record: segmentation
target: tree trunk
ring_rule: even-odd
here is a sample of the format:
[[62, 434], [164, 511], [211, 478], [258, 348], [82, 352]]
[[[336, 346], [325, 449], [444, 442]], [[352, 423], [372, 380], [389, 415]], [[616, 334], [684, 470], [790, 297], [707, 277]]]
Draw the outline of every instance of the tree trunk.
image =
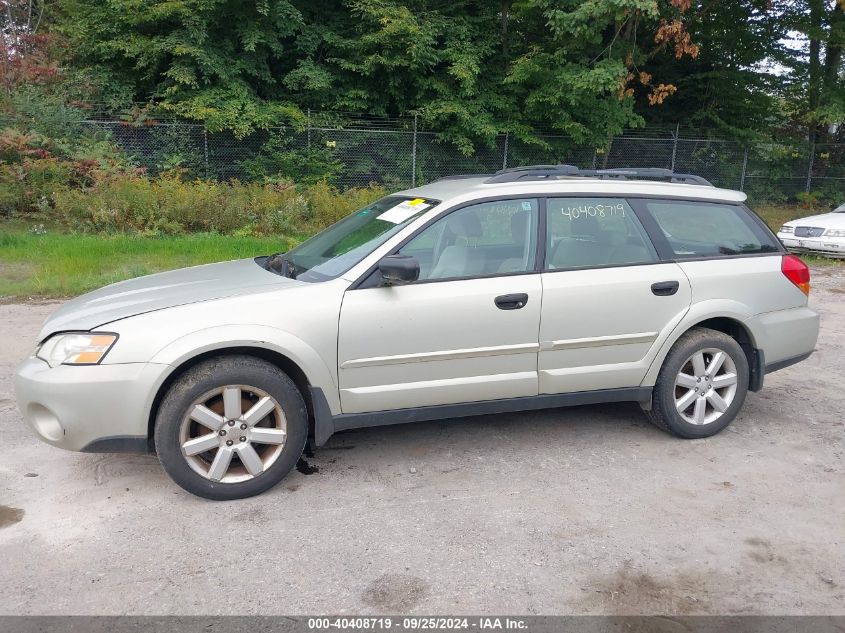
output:
[[[815, 114], [820, 102], [821, 88], [821, 43], [823, 35], [823, 22], [825, 11], [824, 0], [810, 0], [808, 4], [810, 9], [810, 27], [808, 31], [809, 45], [808, 107], [811, 117]], [[816, 138], [819, 126], [814, 120], [810, 125], [810, 140], [812, 141]]]
[[823, 78], [823, 88], [825, 96], [831, 96], [835, 92], [840, 81], [840, 74], [843, 58], [843, 46], [845, 46], [845, 3], [837, 1], [833, 9], [829, 21], [829, 35], [826, 45]]
[[503, 55], [507, 57], [508, 51], [508, 31], [509, 13], [511, 5], [511, 0], [502, 0], [500, 9], [501, 15], [501, 47]]

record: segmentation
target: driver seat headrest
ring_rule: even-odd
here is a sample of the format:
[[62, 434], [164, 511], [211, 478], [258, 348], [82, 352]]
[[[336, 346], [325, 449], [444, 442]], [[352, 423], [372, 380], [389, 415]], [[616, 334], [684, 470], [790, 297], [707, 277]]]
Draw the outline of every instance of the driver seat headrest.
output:
[[464, 212], [459, 211], [450, 218], [447, 222], [447, 226], [452, 233], [460, 237], [473, 238], [481, 237], [482, 233], [482, 226], [478, 216], [472, 211]]

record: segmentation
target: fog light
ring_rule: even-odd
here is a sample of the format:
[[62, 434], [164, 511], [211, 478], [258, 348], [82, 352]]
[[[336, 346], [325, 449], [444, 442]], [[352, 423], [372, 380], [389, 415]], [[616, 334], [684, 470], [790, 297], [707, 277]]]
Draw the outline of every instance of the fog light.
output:
[[64, 430], [56, 416], [47, 408], [39, 404], [30, 404], [28, 408], [28, 414], [36, 431], [47, 440], [56, 441], [60, 440], [64, 435]]

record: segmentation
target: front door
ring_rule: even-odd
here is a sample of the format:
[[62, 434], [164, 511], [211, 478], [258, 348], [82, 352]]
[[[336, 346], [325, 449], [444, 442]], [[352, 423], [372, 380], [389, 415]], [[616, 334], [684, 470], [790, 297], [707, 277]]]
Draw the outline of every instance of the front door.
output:
[[341, 406], [344, 413], [358, 413], [538, 395], [537, 358], [542, 286], [535, 268], [539, 203], [534, 198], [480, 203], [454, 211], [430, 224], [397, 252], [417, 258], [421, 265], [420, 281], [403, 286], [358, 288], [346, 292], [341, 309], [338, 351]]
[[542, 278], [544, 291], [540, 334], [539, 393], [559, 393], [633, 387], [640, 385], [660, 344], [688, 311], [691, 300], [690, 283], [676, 263], [661, 263], [640, 222], [626, 201], [621, 199], [592, 197], [588, 198], [550, 198], [547, 203], [546, 265]]

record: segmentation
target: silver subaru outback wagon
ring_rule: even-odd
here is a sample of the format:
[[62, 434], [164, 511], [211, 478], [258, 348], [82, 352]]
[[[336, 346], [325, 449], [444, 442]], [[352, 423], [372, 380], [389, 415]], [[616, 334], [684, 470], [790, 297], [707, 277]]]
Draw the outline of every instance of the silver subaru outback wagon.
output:
[[723, 430], [736, 416], [748, 392], [762, 389], [765, 375], [804, 359], [814, 350], [820, 317], [808, 307], [809, 271], [744, 204], [744, 193], [716, 188], [700, 177], [659, 170], [584, 170], [557, 164], [506, 170], [490, 176], [452, 177], [385, 197], [335, 224], [289, 252], [162, 273], [110, 285], [64, 304], [42, 327], [34, 354], [17, 369], [15, 388], [22, 415], [43, 441], [68, 450], [97, 452], [154, 451], [173, 480], [189, 492], [212, 499], [234, 499], [261, 493], [280, 481], [296, 463], [310, 437], [316, 447], [340, 430], [432, 419], [615, 401], [637, 401], [653, 424], [681, 438], [703, 438]]

